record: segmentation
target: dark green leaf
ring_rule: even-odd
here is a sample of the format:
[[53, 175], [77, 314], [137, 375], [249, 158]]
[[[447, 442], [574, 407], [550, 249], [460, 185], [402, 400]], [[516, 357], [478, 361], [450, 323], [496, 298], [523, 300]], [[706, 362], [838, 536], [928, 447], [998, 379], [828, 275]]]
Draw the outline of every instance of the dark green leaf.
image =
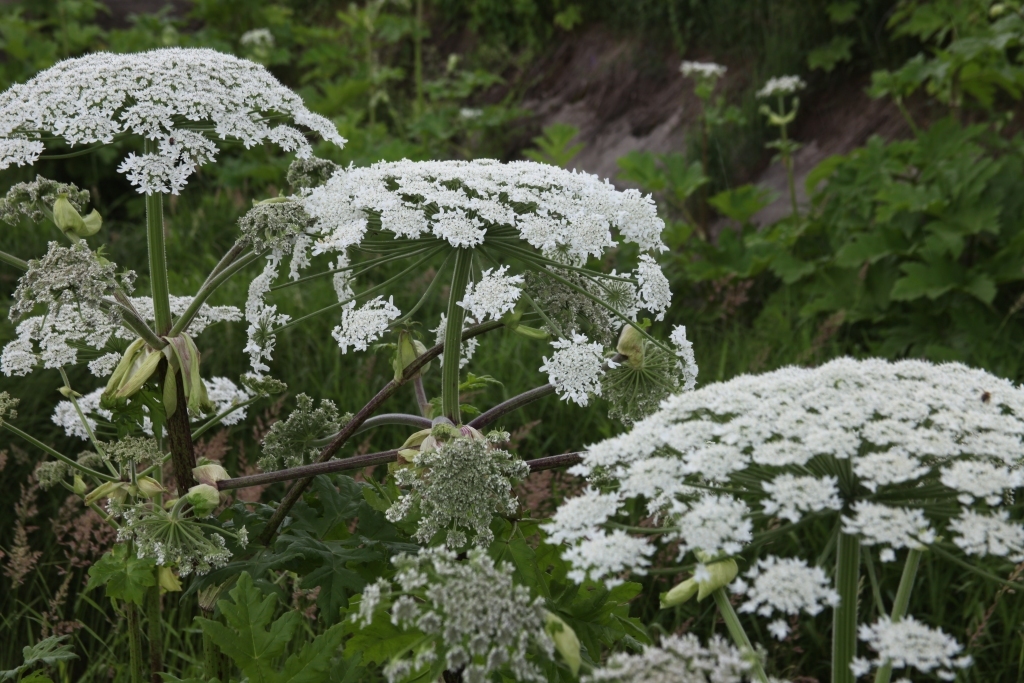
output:
[[148, 587], [155, 585], [155, 561], [150, 558], [139, 559], [135, 553], [129, 553], [127, 544], [116, 544], [110, 551], [102, 556], [89, 570], [90, 579], [86, 589], [91, 590], [100, 586], [106, 586], [106, 594], [109, 598], [132, 602], [141, 606]]

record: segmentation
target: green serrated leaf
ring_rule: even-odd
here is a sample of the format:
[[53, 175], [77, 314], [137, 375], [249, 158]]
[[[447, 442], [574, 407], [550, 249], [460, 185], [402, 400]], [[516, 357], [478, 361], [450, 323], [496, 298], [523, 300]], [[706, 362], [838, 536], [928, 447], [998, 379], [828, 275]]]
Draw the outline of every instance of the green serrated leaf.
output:
[[290, 552], [300, 554], [305, 561], [298, 572], [303, 576], [301, 587], [305, 589], [320, 587], [317, 602], [322, 617], [329, 625], [337, 621], [340, 610], [347, 604], [350, 596], [363, 590], [367, 582], [361, 575], [349, 567], [349, 563], [367, 563], [383, 560], [383, 553], [359, 547], [360, 539], [324, 542], [308, 537], [297, 538], [293, 541], [285, 536], [282, 540]]
[[851, 48], [855, 42], [853, 38], [846, 36], [835, 36], [827, 43], [811, 50], [807, 58], [808, 67], [813, 70], [822, 70], [829, 74], [838, 64], [849, 61], [852, 57]]
[[[65, 642], [70, 636], [66, 635], [48, 637], [30, 646], [26, 646], [22, 648], [23, 661], [22, 665], [14, 669], [0, 672], [0, 681], [15, 679], [21, 674], [35, 666], [51, 666], [59, 662], [72, 660], [77, 658], [70, 644]], [[49, 677], [38, 671], [32, 673], [26, 678], [21, 679], [22, 683], [34, 681], [41, 683], [45, 681], [52, 683]]]
[[129, 553], [127, 544], [116, 544], [110, 551], [102, 556], [89, 570], [90, 579], [86, 591], [105, 585], [107, 597], [130, 602], [142, 606], [146, 589], [156, 584], [155, 569], [155, 561], [151, 558], [140, 559], [133, 553]]

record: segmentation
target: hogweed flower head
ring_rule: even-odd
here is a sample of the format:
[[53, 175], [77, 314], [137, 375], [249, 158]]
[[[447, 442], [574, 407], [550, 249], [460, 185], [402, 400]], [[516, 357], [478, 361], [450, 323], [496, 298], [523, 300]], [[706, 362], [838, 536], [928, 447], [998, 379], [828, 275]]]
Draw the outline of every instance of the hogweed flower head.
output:
[[789, 95], [805, 88], [806, 84], [799, 76], [791, 75], [770, 78], [756, 94], [758, 98], [765, 99], [781, 95]]
[[207, 534], [202, 525], [185, 510], [183, 498], [169, 510], [155, 504], [140, 504], [126, 507], [122, 512], [124, 522], [118, 531], [118, 542], [134, 541], [139, 558], [153, 557], [159, 566], [177, 566], [180, 577], [193, 573], [201, 575], [227, 564], [232, 555], [222, 534], [214, 532]]
[[420, 516], [415, 536], [421, 543], [428, 543], [438, 532], [446, 532], [445, 541], [450, 548], [463, 548], [471, 538], [476, 545], [486, 546], [494, 539], [490, 527], [493, 515], [513, 515], [519, 507], [511, 488], [530, 473], [528, 465], [509, 452], [495, 448], [478, 433], [467, 437], [460, 436], [438, 443], [433, 436], [426, 439], [412, 465], [395, 470], [395, 483], [410, 490], [396, 501], [387, 512], [388, 520], [397, 521], [418, 512]]
[[267, 125], [270, 116], [280, 115], [342, 147], [345, 142], [330, 121], [308, 110], [297, 95], [280, 84], [262, 65], [209, 49], [169, 48], [129, 54], [96, 53], [65, 60], [0, 94], [0, 168], [35, 163], [44, 150], [43, 134], [55, 135], [71, 146], [110, 142], [127, 132], [157, 142], [157, 151], [139, 156], [131, 152], [118, 168], [141, 193], [179, 193], [195, 169], [213, 159], [218, 151], [213, 138], [239, 140], [248, 147], [269, 141], [304, 158], [312, 153], [303, 131], [289, 124]]
[[[559, 339], [550, 343], [556, 350], [550, 358], [545, 356], [540, 371], [547, 373], [549, 381], [555, 388], [557, 394], [584, 406], [588, 404], [591, 395], [601, 395], [601, 378], [604, 372], [603, 346], [598, 342], [589, 342], [586, 336], [574, 333], [570, 339]], [[615, 367], [612, 363], [608, 362], [609, 367]]]
[[483, 272], [479, 281], [468, 285], [463, 300], [456, 303], [462, 307], [475, 319], [482, 322], [488, 319], [499, 319], [505, 314], [512, 311], [521, 294], [521, 286], [524, 280], [522, 275], [506, 275], [509, 266], [503, 266], [496, 271], [489, 269]]
[[35, 223], [39, 223], [47, 218], [57, 200], [62, 197], [78, 212], [83, 212], [90, 199], [90, 191], [80, 189], [73, 184], [54, 181], [37, 174], [35, 181], [18, 183], [11, 187], [4, 198], [0, 199], [0, 220], [14, 226], [25, 216]]
[[953, 681], [956, 677], [955, 670], [969, 667], [973, 661], [969, 655], [959, 656], [964, 647], [940, 629], [933, 629], [909, 616], [893, 622], [889, 617], [884, 616], [875, 623], [860, 625], [858, 632], [859, 639], [867, 644], [877, 654], [873, 659], [855, 658], [850, 667], [858, 677], [866, 674], [873, 668], [889, 665], [894, 669], [912, 668], [926, 674], [932, 674], [943, 680]]
[[426, 637], [418, 646], [403, 652], [385, 666], [384, 673], [390, 683], [410, 679], [440, 660], [448, 670], [460, 670], [467, 683], [482, 683], [500, 673], [513, 680], [542, 682], [547, 679], [533, 658], [553, 659], [554, 644], [546, 629], [546, 612], [541, 598], [532, 599], [528, 588], [513, 583], [511, 565], [497, 564], [481, 549], [470, 550], [465, 560], [458, 560], [455, 553], [441, 548], [428, 548], [415, 555], [401, 554], [393, 559], [398, 572], [393, 581], [380, 580], [365, 589], [358, 614], [352, 620], [366, 624], [373, 621], [383, 609], [390, 609], [390, 621], [401, 630]]
[[[744, 376], [668, 398], [657, 412], [635, 425], [632, 431], [591, 446], [574, 473], [587, 476], [598, 487], [564, 503], [546, 527], [552, 539], [567, 544], [565, 554], [579, 577], [618, 582], [624, 572], [644, 573], [656, 547], [649, 537], [637, 538], [608, 526], [640, 496], [662, 530], [661, 541], [678, 543], [680, 561], [689, 552], [736, 554], [768, 528], [798, 523], [809, 516], [832, 520], [886, 562], [902, 549], [917, 549], [944, 542], [973, 557], [993, 555], [1017, 562], [1024, 557], [1024, 526], [1008, 512], [1024, 452], [1024, 390], [999, 377], [954, 363], [935, 365], [926, 362], [840, 359], [814, 369], [788, 368], [758, 376]], [[735, 588], [748, 598], [743, 608], [763, 616], [813, 614], [834, 604], [835, 595], [822, 573], [800, 558], [769, 555], [760, 559]], [[782, 634], [784, 624], [774, 623], [773, 632]]]
[[358, 308], [353, 300], [343, 308], [341, 325], [333, 329], [332, 335], [338, 343], [342, 353], [347, 353], [349, 347], [356, 351], [365, 351], [370, 343], [376, 340], [387, 331], [391, 322], [400, 316], [401, 312], [393, 303], [393, 296], [386, 301], [379, 295]]
[[711, 62], [682, 61], [680, 65], [680, 73], [685, 77], [691, 77], [716, 80], [724, 76], [727, 71], [727, 67]]

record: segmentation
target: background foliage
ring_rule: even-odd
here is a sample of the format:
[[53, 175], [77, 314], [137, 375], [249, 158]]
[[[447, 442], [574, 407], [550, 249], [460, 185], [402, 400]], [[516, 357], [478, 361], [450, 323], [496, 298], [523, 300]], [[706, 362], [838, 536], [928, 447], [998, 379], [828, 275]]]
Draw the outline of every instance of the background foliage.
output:
[[[534, 158], [565, 165], [578, 151], [572, 129], [552, 128], [521, 150], [540, 130], [519, 103], [530, 86], [531, 70], [559, 42], [595, 24], [642, 39], [641, 64], [670, 54], [742, 64], [742, 86], [729, 91], [737, 115], [710, 132], [711, 164], [696, 142], [667, 156], [633, 153], [620, 160], [621, 180], [654, 192], [668, 223], [667, 267], [677, 299], [668, 321], [689, 326], [704, 383], [794, 363], [813, 364], [843, 354], [962, 361], [1016, 380], [1024, 379], [1024, 285], [1024, 144], [1014, 120], [1024, 84], [1020, 53], [1024, 27], [1011, 2], [1000, 12], [981, 0], [803, 2], [799, 0], [658, 0], [574, 2], [567, 0], [377, 0], [349, 5], [313, 0], [279, 2], [196, 0], [183, 11], [164, 8], [116, 25], [106, 6], [93, 0], [38, 0], [6, 4], [0, 12], [0, 89], [21, 81], [62, 58], [102, 49], [123, 52], [173, 45], [213, 47], [263, 62], [315, 110], [332, 118], [351, 143], [343, 150], [318, 151], [342, 164], [411, 158]], [[116, 626], [123, 618], [86, 587], [88, 567], [110, 542], [109, 534], [87, 525], [59, 491], [41, 492], [29, 478], [39, 455], [0, 440], [0, 566], [0, 670], [20, 665], [23, 647], [51, 634], [70, 633], [77, 660], [54, 660], [55, 680], [126, 680], [127, 640]], [[351, 477], [320, 480], [300, 523], [278, 539], [272, 568], [250, 560], [251, 582], [239, 582], [230, 602], [262, 606], [258, 623], [232, 621], [212, 627], [166, 596], [168, 666], [181, 671], [200, 662], [202, 634], [228, 642], [246, 628], [268, 629], [287, 664], [329, 670], [334, 680], [371, 680], [364, 663], [353, 659], [316, 662], [307, 641], [341, 642], [338, 609], [373, 576], [381, 557], [360, 534], [385, 544], [389, 526]], [[763, 227], [752, 222], [767, 194], [739, 181], [771, 160], [763, 145], [771, 137], [752, 94], [767, 76], [800, 72], [809, 82], [808, 101], [840, 81], [865, 81], [874, 96], [895, 101], [911, 132], [899, 141], [874, 138], [848, 154], [828, 159], [806, 179], [810, 203], [797, 215]], [[172, 293], [193, 290], [235, 238], [234, 222], [251, 201], [281, 192], [288, 160], [266, 150], [237, 148], [206, 169], [169, 208], [169, 262], [190, 265], [172, 273]], [[657, 610], [657, 595], [677, 579], [658, 575], [611, 596], [571, 589], [552, 549], [521, 544], [503, 529], [517, 571], [533, 571], [540, 555], [552, 572], [540, 582], [592, 654], [614, 642], [625, 648], [648, 637], [630, 617], [651, 624], [651, 633], [714, 629], [710, 603]], [[976, 659], [969, 680], [1018, 680], [1024, 659], [1021, 600], [992, 582], [931, 566], [926, 557], [911, 611], [954, 626]], [[387, 354], [341, 355], [329, 334], [334, 320], [318, 319], [282, 334], [275, 357], [276, 369], [295, 388], [351, 411], [362, 405], [391, 375]], [[105, 221], [110, 259], [144, 272], [143, 202], [112, 168], [124, 152], [109, 147], [94, 155], [0, 173], [2, 188], [38, 173], [88, 187]], [[620, 429], [598, 409], [582, 411], [550, 398], [516, 414], [505, 423], [524, 458], [574, 450]], [[501, 381], [463, 400], [487, 406], [542, 382], [527, 341], [511, 336], [483, 344], [473, 363]], [[295, 404], [289, 395], [241, 424], [207, 437], [201, 450], [236, 472], [251, 470], [269, 424]], [[79, 448], [49, 422], [60, 380], [51, 370], [22, 381], [0, 380], [21, 402], [20, 425], [72, 451]], [[769, 652], [780, 674], [827, 678], [827, 619], [821, 617]], [[224, 324], [202, 336], [203, 367], [232, 379], [245, 370], [243, 325]], [[522, 493], [537, 518], [549, 515], [559, 497], [576, 485], [566, 476], [532, 478]], [[0, 248], [20, 255], [41, 254], [52, 234], [27, 224], [0, 228]], [[318, 309], [336, 300], [328, 282], [320, 288], [289, 289], [291, 311]], [[0, 268], [0, 344], [14, 336], [6, 312], [17, 274]], [[405, 435], [383, 429], [357, 446], [363, 452], [394, 447]], [[212, 303], [244, 302], [246, 286], [241, 278], [222, 288]], [[243, 32], [269, 27], [275, 44], [262, 49], [241, 44]], [[417, 300], [429, 279], [412, 277], [398, 302], [400, 308]], [[416, 413], [414, 398], [402, 395], [393, 408]], [[241, 671], [263, 665], [237, 653]], [[94, 377], [71, 377], [76, 386], [91, 390]], [[280, 496], [279, 485], [262, 492], [264, 502]], [[259, 515], [239, 503], [231, 514]], [[896, 585], [880, 566], [879, 584]]]

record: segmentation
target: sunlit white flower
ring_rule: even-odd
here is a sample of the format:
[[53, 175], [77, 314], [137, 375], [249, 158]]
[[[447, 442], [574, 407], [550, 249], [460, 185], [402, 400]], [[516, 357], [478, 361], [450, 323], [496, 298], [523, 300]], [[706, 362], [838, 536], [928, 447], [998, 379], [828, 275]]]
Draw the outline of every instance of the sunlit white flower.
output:
[[898, 507], [858, 500], [852, 507], [854, 516], [843, 518], [843, 532], [849, 534], [860, 534], [865, 545], [880, 545], [889, 550], [881, 555], [883, 561], [890, 561], [895, 558], [891, 551], [902, 548], [918, 548], [935, 540], [935, 534], [922, 509]]
[[357, 309], [354, 301], [343, 307], [342, 323], [332, 331], [332, 336], [337, 340], [343, 354], [347, 353], [349, 346], [358, 351], [366, 351], [369, 343], [374, 341], [387, 331], [391, 321], [399, 317], [402, 313], [393, 303], [393, 296], [386, 301], [380, 295]]
[[805, 82], [798, 76], [783, 76], [770, 78], [761, 89], [755, 94], [759, 98], [766, 98], [778, 95], [785, 95], [792, 94], [806, 87]]
[[655, 547], [644, 539], [631, 536], [618, 528], [608, 532], [598, 532], [565, 549], [562, 556], [574, 567], [568, 574], [569, 578], [578, 583], [582, 583], [589, 577], [600, 580], [610, 587], [623, 583], [621, 575], [626, 572], [643, 574], [650, 563], [649, 557], [654, 553]]
[[701, 78], [716, 79], [725, 75], [728, 67], [712, 62], [683, 61], [680, 66], [680, 71], [683, 76], [694, 76]]
[[[342, 147], [345, 142], [331, 121], [308, 110], [296, 94], [284, 87], [260, 64], [208, 49], [168, 48], [138, 53], [95, 53], [63, 61], [0, 94], [0, 169], [35, 162], [43, 151], [42, 134], [53, 134], [72, 146], [111, 142], [127, 132], [158, 142], [156, 152], [143, 154], [130, 153], [119, 168], [142, 193], [164, 192], [179, 193], [195, 169], [213, 159], [217, 150], [212, 137], [239, 139], [247, 148], [271, 140], [289, 151], [296, 150], [300, 156], [309, 156], [312, 149], [299, 130], [284, 122], [272, 127], [266, 121], [269, 114], [282, 115]], [[181, 125], [182, 121], [212, 123], [214, 137]]]
[[642, 254], [637, 268], [635, 272], [635, 276], [639, 285], [639, 296], [642, 307], [651, 312], [656, 314], [656, 321], [664, 320], [664, 315], [671, 303], [672, 296], [669, 282], [655, 260], [649, 254]]
[[951, 540], [968, 554], [983, 557], [987, 555], [1006, 557], [1014, 562], [1024, 561], [1024, 530], [1019, 523], [1010, 522], [1007, 510], [1001, 510], [989, 515], [982, 514], [971, 510], [964, 510], [961, 516], [951, 521], [949, 527], [957, 535]]
[[524, 281], [523, 275], [505, 275], [509, 266], [503, 266], [496, 271], [490, 269], [483, 271], [480, 281], [468, 285], [463, 301], [456, 302], [470, 313], [472, 317], [481, 322], [490, 319], [499, 319], [506, 313], [513, 309], [522, 292], [521, 287]]
[[659, 646], [644, 646], [643, 651], [637, 654], [617, 653], [612, 655], [606, 664], [583, 676], [581, 680], [585, 683], [741, 683], [747, 680], [751, 667], [748, 657], [721, 636], [716, 635], [704, 646], [692, 632], [684, 635], [669, 635], [662, 638]]
[[744, 576], [743, 580], [735, 582], [731, 588], [732, 592], [746, 596], [747, 600], [739, 608], [739, 612], [754, 612], [765, 617], [770, 617], [778, 613], [793, 615], [803, 612], [813, 616], [819, 614], [825, 607], [834, 607], [839, 604], [839, 595], [831, 586], [831, 580], [820, 567], [810, 567], [803, 559], [770, 557], [760, 559]]
[[761, 484], [770, 497], [763, 506], [766, 513], [776, 515], [795, 523], [799, 521], [805, 512], [814, 512], [828, 509], [839, 510], [842, 506], [838, 489], [838, 479], [834, 477], [797, 476], [787, 473]]
[[940, 679], [952, 681], [956, 676], [954, 670], [969, 667], [972, 661], [970, 656], [957, 656], [964, 649], [953, 637], [946, 634], [940, 629], [933, 629], [909, 616], [895, 622], [884, 616], [873, 624], [862, 624], [858, 630], [858, 637], [876, 653], [873, 659], [856, 658], [851, 666], [855, 675], [860, 676], [875, 668], [888, 664], [894, 669], [912, 668], [926, 674], [934, 672]]
[[122, 355], [112, 352], [103, 355], [88, 363], [88, 368], [93, 375], [100, 378], [105, 378], [110, 376], [120, 361]]
[[582, 406], [587, 406], [591, 394], [601, 395], [600, 379], [603, 372], [604, 357], [601, 344], [589, 341], [585, 335], [574, 334], [571, 339], [558, 339], [550, 344], [557, 350], [550, 358], [545, 356], [540, 371], [547, 373], [549, 382], [555, 387], [557, 394]]
[[582, 495], [572, 498], [558, 508], [550, 523], [544, 525], [550, 544], [573, 543], [591, 534], [603, 523], [618, 512], [619, 497], [615, 494], [606, 494], [589, 487]]
[[[209, 400], [214, 404], [215, 412], [219, 414], [233, 407], [241, 404], [251, 398], [251, 394], [247, 389], [239, 387], [226, 377], [214, 377], [205, 382]], [[227, 426], [237, 424], [245, 420], [246, 414], [245, 408], [240, 408], [223, 417], [220, 424]]]

